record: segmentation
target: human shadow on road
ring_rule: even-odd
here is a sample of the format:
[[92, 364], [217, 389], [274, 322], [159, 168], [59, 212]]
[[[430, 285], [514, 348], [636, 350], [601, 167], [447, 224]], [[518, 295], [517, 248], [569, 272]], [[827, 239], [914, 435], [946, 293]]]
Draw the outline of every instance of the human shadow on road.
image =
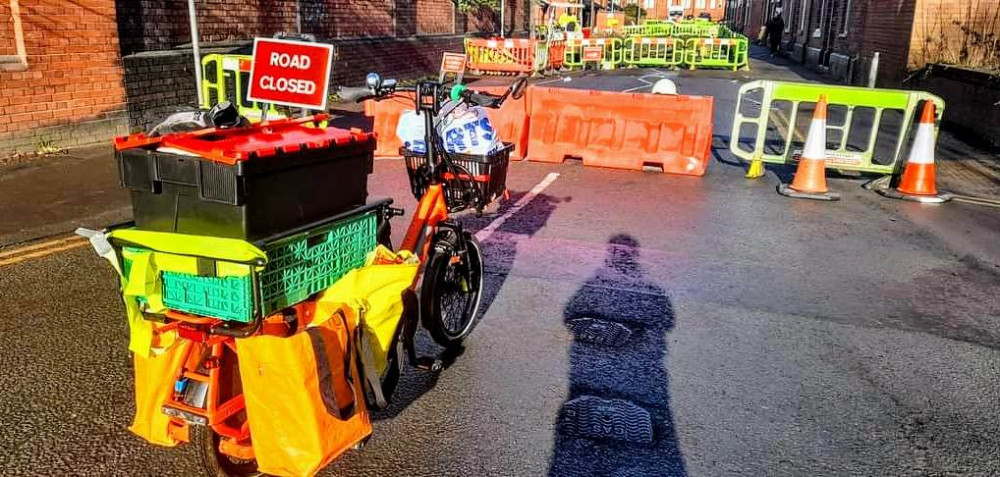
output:
[[549, 469], [549, 476], [686, 476], [685, 464], [678, 443], [670, 407], [669, 380], [666, 369], [667, 346], [666, 335], [674, 325], [674, 314], [670, 300], [665, 291], [647, 279], [640, 262], [638, 241], [627, 235], [616, 235], [608, 242], [606, 261], [571, 299], [565, 308], [564, 321], [574, 338], [570, 351], [569, 392], [556, 420], [555, 446]]

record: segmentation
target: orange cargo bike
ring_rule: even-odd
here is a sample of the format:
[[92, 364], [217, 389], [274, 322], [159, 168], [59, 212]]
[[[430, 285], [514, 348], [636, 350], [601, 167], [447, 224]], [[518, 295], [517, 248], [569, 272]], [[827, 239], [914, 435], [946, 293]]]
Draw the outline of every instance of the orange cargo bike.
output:
[[[131, 430], [152, 443], [169, 446], [191, 441], [200, 447], [206, 469], [213, 475], [241, 476], [266, 474], [303, 475], [314, 473], [347, 449], [361, 447], [372, 431], [367, 409], [386, 407], [396, 387], [404, 358], [413, 366], [433, 373], [442, 369], [448, 350], [458, 349], [474, 327], [479, 315], [484, 276], [482, 246], [450, 215], [470, 209], [479, 212], [505, 194], [511, 143], [481, 157], [448, 153], [437, 129], [444, 103], [498, 108], [509, 96], [518, 99], [523, 95], [526, 81], [520, 78], [501, 96], [425, 81], [407, 89], [371, 74], [366, 88], [343, 88], [341, 98], [384, 100], [400, 93], [415, 93], [414, 107], [425, 117], [425, 152], [403, 151], [412, 191], [419, 201], [398, 252], [391, 252], [390, 220], [405, 213], [387, 200], [377, 201], [321, 221], [327, 223], [366, 214], [376, 215], [378, 248], [366, 265], [405, 265], [401, 257], [416, 257], [408, 262], [419, 269], [408, 278], [397, 300], [401, 312], [377, 375], [363, 350], [370, 342], [360, 337], [365, 307], [332, 306], [324, 296], [338, 285], [275, 312], [240, 322], [171, 309], [159, 314], [142, 313], [139, 321], [151, 326], [147, 347], [160, 353], [134, 353], [137, 410]], [[123, 251], [136, 245], [115, 237], [113, 227], [92, 241], [100, 255], [112, 258], [123, 280], [139, 266], [122, 258]], [[413, 343], [418, 321], [446, 352], [438, 357], [417, 356]], [[261, 430], [290, 436], [298, 447], [315, 458], [300, 462], [283, 439], [259, 434]], [[275, 240], [317, 225], [312, 224], [266, 239]], [[299, 389], [303, 380], [323, 389]]]

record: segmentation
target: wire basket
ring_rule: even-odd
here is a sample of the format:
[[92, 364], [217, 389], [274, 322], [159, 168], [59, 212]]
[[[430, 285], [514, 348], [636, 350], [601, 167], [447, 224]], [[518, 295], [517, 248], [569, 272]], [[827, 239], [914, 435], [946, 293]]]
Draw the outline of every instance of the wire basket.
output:
[[[437, 173], [443, 186], [447, 207], [453, 212], [470, 208], [482, 209], [504, 194], [506, 190], [506, 184], [510, 155], [514, 147], [514, 143], [504, 143], [503, 147], [484, 156], [452, 153], [446, 153], [454, 168], [448, 168], [441, 160]], [[404, 157], [412, 191], [416, 199], [420, 200], [427, 191], [431, 181], [430, 172], [426, 154], [414, 152], [402, 147], [399, 153]]]

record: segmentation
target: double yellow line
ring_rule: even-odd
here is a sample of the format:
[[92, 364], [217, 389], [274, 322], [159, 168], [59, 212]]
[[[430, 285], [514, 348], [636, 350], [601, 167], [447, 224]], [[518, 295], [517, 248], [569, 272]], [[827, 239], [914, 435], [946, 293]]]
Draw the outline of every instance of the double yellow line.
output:
[[8, 250], [0, 250], [0, 267], [17, 264], [29, 260], [40, 258], [57, 253], [78, 248], [90, 244], [86, 238], [77, 236], [69, 236], [57, 239], [53, 239], [38, 243], [18, 247]]

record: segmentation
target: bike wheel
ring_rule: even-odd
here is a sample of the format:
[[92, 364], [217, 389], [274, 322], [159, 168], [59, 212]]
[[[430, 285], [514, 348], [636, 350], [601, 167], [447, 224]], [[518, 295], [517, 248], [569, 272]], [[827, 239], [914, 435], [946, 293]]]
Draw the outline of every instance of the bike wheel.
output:
[[[479, 310], [483, 285], [483, 264], [480, 245], [474, 237], [468, 234], [460, 238], [454, 231], [450, 231], [434, 245], [433, 254], [427, 265], [421, 289], [421, 321], [436, 343], [446, 348], [457, 348], [473, 329]], [[458, 251], [465, 249], [464, 254]]]
[[192, 426], [190, 430], [192, 441], [199, 448], [204, 468], [211, 477], [255, 477], [263, 475], [258, 469], [256, 460], [249, 460], [239, 459], [222, 453], [219, 449], [220, 436], [207, 426]]

